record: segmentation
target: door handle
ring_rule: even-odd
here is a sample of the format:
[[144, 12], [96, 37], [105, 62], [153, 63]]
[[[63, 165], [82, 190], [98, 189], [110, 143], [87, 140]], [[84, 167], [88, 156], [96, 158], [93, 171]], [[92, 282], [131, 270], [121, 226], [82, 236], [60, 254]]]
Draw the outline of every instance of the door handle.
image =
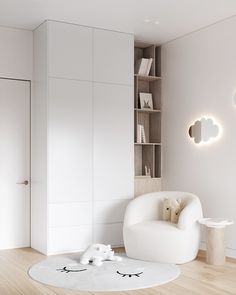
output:
[[28, 185], [30, 183], [28, 182], [30, 181], [26, 180], [22, 182], [18, 182], [17, 184]]

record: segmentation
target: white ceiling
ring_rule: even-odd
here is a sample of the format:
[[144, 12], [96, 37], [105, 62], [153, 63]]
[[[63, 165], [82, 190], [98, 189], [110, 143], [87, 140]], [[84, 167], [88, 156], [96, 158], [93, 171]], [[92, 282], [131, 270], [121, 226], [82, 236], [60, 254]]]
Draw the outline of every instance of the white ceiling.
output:
[[[160, 44], [184, 35], [236, 14], [236, 0], [0, 0], [0, 25], [28, 29], [32, 30], [46, 19], [50, 19], [103, 28], [120, 31], [134, 33], [137, 40], [150, 41]], [[160, 24], [154, 24], [156, 20]], [[151, 22], [144, 22], [148, 20]]]

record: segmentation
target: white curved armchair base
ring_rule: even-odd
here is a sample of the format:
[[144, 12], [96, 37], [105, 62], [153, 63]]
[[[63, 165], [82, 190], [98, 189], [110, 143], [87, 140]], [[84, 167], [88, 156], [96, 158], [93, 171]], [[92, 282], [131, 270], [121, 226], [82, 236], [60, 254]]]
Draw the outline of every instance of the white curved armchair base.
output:
[[[200, 241], [200, 227], [197, 221], [202, 217], [202, 210], [200, 202], [198, 198], [192, 194], [179, 192], [158, 192], [141, 196], [131, 201], [126, 210], [123, 230], [124, 242], [127, 255], [132, 258], [149, 261], [182, 264], [195, 259], [198, 252]], [[184, 203], [184, 208], [180, 215], [178, 224], [174, 224], [165, 221], [161, 221], [162, 215], [162, 206], [164, 197], [173, 198], [181, 198]]]

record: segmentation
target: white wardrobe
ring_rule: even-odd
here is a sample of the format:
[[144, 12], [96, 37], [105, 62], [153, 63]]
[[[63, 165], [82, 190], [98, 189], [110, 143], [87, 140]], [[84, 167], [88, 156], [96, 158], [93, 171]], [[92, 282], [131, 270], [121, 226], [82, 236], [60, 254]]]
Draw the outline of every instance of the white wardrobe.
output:
[[122, 233], [122, 225], [124, 212], [129, 199], [133, 198], [134, 183], [133, 116], [133, 35], [53, 21], [46, 21], [34, 31], [34, 77], [32, 85], [32, 188], [32, 214], [31, 218], [32, 226], [31, 241], [32, 247], [46, 254], [50, 254], [82, 250], [93, 242], [108, 243], [114, 246], [119, 246], [123, 244]]

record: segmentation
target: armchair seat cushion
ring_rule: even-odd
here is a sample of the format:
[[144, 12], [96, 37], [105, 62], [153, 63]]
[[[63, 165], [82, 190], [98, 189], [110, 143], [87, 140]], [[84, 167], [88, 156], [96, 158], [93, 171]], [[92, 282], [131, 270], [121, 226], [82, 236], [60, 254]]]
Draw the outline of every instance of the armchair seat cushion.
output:
[[175, 233], [173, 232], [179, 233], [180, 229], [178, 228], [176, 224], [170, 222], [159, 220], [156, 220], [152, 221], [147, 221], [135, 224], [130, 226], [132, 230], [132, 231], [142, 233], [153, 234], [158, 235], [156, 234], [161, 235], [167, 233]]

